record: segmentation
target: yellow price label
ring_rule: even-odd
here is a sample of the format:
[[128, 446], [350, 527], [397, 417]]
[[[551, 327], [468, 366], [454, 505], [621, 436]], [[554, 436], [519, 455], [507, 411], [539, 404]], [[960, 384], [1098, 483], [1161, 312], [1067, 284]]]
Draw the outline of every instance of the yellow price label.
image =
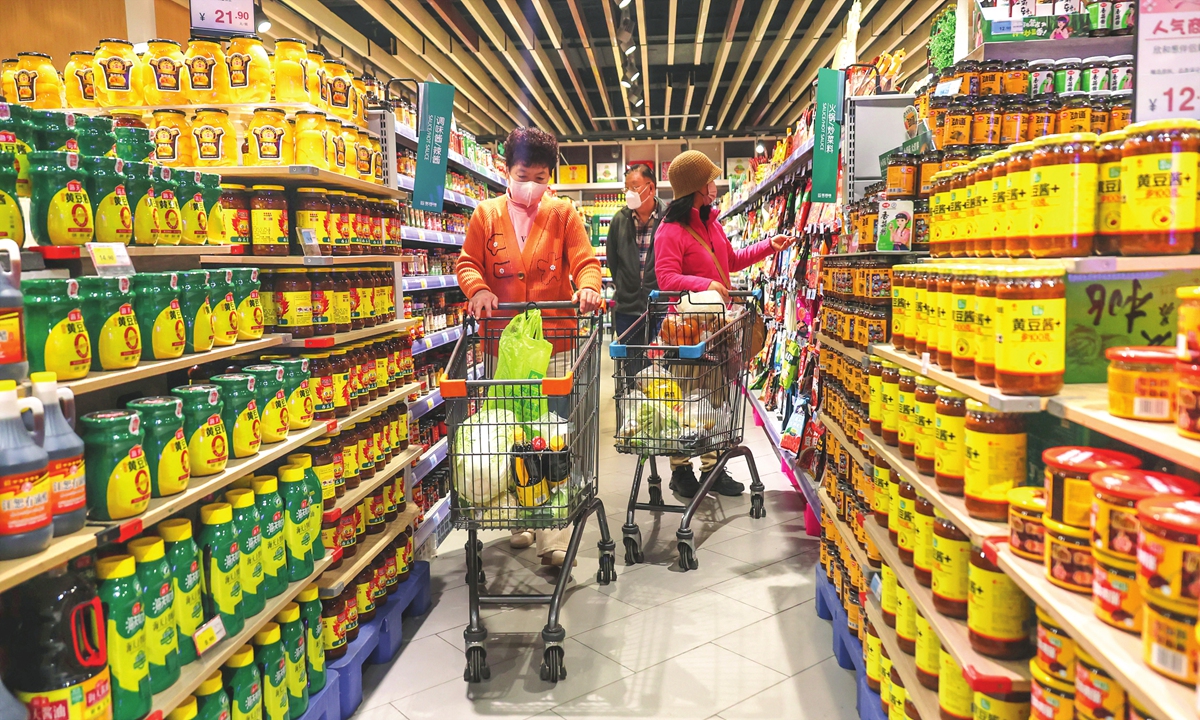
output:
[[95, 265], [100, 265], [111, 266], [117, 263], [115, 252], [111, 248], [103, 247], [98, 247], [93, 250], [93, 261]]
[[426, 402], [428, 410], [432, 410], [434, 408], [435, 404], [434, 399], [432, 398], [427, 398]]
[[423, 278], [421, 278], [419, 282], [420, 286], [422, 289], [426, 289], [428, 286], [427, 280]]

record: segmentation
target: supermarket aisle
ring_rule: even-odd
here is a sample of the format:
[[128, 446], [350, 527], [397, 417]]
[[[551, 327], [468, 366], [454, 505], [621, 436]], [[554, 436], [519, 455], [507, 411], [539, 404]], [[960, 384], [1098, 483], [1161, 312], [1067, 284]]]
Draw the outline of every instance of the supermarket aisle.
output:
[[[700, 569], [682, 574], [675, 564], [674, 534], [680, 516], [638, 514], [648, 563], [625, 568], [619, 532], [636, 461], [615, 452], [609, 443], [615, 426], [610, 363], [605, 352], [602, 382], [600, 493], [618, 548], [618, 581], [605, 587], [596, 585], [598, 529], [591, 522], [560, 620], [567, 631], [565, 680], [552, 687], [538, 679], [545, 606], [485, 609], [492, 680], [472, 688], [463, 682], [463, 632], [467, 610], [463, 545], [466, 533], [455, 531], [432, 564], [434, 605], [430, 614], [405, 624], [406, 646], [393, 665], [368, 667], [360, 720], [449, 719], [473, 717], [538, 718], [802, 718], [808, 720], [848, 720], [856, 716], [854, 674], [838, 667], [831, 653], [831, 625], [815, 615], [813, 570], [818, 560], [818, 541], [805, 535], [798, 495], [783, 475], [763, 433], [748, 418], [747, 443], [754, 448], [767, 490], [767, 518], [753, 521], [748, 517], [749, 497], [707, 499], [695, 523]], [[490, 587], [544, 593], [555, 575], [541, 567], [534, 550], [512, 551], [505, 532], [485, 535], [485, 567]], [[734, 476], [749, 485], [744, 462], [735, 462]], [[670, 472], [664, 460], [659, 472]]]

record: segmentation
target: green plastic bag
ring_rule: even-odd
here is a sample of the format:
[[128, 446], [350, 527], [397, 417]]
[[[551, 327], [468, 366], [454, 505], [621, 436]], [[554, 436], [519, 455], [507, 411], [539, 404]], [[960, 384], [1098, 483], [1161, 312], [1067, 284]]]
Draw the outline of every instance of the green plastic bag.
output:
[[[512, 319], [503, 332], [499, 341], [498, 358], [494, 380], [540, 380], [546, 376], [553, 350], [552, 344], [543, 337], [541, 312], [536, 309], [530, 309]], [[519, 422], [532, 422], [547, 412], [547, 405], [540, 384], [516, 386], [495, 386], [489, 389], [489, 398], [505, 398], [492, 406], [513, 412]]]

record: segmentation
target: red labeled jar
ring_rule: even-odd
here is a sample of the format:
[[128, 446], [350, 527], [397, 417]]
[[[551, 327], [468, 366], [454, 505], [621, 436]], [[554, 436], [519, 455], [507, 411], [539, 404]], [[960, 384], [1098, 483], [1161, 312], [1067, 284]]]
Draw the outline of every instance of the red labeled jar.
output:
[[1141, 468], [1141, 461], [1133, 455], [1105, 449], [1075, 446], [1061, 446], [1046, 449], [1042, 454], [1042, 460], [1045, 465], [1046, 519], [1080, 528], [1089, 528], [1092, 508], [1093, 488], [1089, 478], [1093, 473], [1110, 470]]

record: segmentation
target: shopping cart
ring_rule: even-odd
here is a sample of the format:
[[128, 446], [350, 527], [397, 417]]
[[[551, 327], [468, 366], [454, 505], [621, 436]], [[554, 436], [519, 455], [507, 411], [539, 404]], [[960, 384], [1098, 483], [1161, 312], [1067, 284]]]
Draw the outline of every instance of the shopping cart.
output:
[[[599, 345], [602, 333], [602, 315], [579, 315], [571, 302], [500, 304], [496, 317], [467, 320], [467, 329], [454, 348], [440, 386], [447, 409], [452, 487], [450, 516], [455, 527], [468, 530], [466, 552], [469, 593], [469, 624], [464, 631], [467, 664], [463, 679], [473, 683], [490, 678], [484, 643], [488, 634], [480, 618], [480, 604], [550, 604], [547, 623], [541, 634], [545, 645], [540, 673], [543, 680], [554, 683], [567, 674], [563, 664], [565, 632], [558, 622], [560, 606], [588, 516], [595, 513], [601, 530], [599, 584], [615, 581], [615, 547], [597, 491], [599, 427]], [[483, 594], [486, 578], [479, 558], [483, 546], [477, 535], [480, 529], [558, 530], [572, 527], [563, 569], [551, 594]], [[497, 353], [502, 332], [516, 313], [533, 308], [543, 311], [543, 337], [556, 345], [547, 378], [526, 380], [495, 380]]]
[[[609, 349], [615, 363], [617, 430], [614, 447], [620, 452], [640, 456], [629, 500], [626, 523], [622, 526], [626, 565], [643, 562], [641, 534], [634, 515], [637, 510], [684, 513], [676, 535], [680, 568], [685, 571], [698, 568], [691, 521], [700, 503], [730, 458], [741, 456], [746, 459], [752, 480], [750, 517], [765, 518], [764, 491], [751, 450], [742, 446], [744, 423], [744, 378], [750, 360], [752, 333], [757, 312], [750, 292], [732, 292], [733, 306], [691, 304], [684, 313], [676, 307], [683, 294], [654, 291], [647, 311]], [[703, 479], [697, 493], [687, 505], [666, 505], [654, 456], [692, 457], [711, 452], [720, 454], [717, 463]], [[638, 502], [645, 465], [649, 464], [649, 503]]]

